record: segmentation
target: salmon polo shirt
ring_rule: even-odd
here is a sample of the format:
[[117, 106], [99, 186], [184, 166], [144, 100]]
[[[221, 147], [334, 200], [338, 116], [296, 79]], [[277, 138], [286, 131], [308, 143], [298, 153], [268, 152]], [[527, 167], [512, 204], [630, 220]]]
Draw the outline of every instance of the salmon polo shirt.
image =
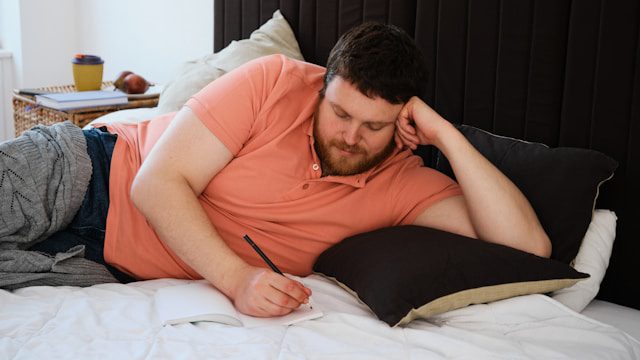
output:
[[[443, 198], [460, 194], [459, 186], [445, 175], [423, 166], [421, 159], [407, 150], [397, 150], [382, 163], [365, 173], [352, 176], [322, 176], [321, 164], [314, 149], [313, 122], [325, 71], [323, 67], [289, 59], [280, 55], [272, 55], [252, 61], [217, 79], [191, 98], [186, 104], [204, 124], [233, 153], [233, 159], [213, 178], [199, 197], [199, 201], [211, 222], [229, 247], [250, 265], [266, 267], [265, 263], [242, 238], [247, 233], [282, 271], [301, 276], [310, 274], [317, 256], [324, 250], [348, 236], [388, 226], [412, 223], [424, 209]], [[157, 236], [152, 227], [130, 201], [129, 194], [133, 178], [151, 149], [175, 115], [167, 114], [151, 120], [135, 124], [110, 124], [109, 129], [118, 135], [111, 166], [110, 197], [105, 243], [105, 258], [107, 262], [140, 279], [168, 277], [196, 279], [202, 277], [185, 263]]]

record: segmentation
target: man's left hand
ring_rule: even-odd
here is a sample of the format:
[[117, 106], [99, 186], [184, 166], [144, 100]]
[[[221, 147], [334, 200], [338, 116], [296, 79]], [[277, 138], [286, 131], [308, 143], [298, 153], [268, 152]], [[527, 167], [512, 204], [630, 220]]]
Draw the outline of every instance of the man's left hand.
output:
[[443, 126], [449, 126], [451, 125], [428, 105], [419, 98], [414, 96], [407, 102], [399, 113], [396, 125], [395, 142], [399, 148], [406, 146], [414, 151], [418, 145], [439, 145], [439, 134]]

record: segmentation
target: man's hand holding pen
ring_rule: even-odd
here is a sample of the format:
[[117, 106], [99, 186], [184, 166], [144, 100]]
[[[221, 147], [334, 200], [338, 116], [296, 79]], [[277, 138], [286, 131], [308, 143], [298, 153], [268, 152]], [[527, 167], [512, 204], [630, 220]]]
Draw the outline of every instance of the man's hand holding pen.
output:
[[[296, 309], [301, 305], [309, 303], [309, 298], [312, 291], [299, 282], [284, 276], [280, 270], [269, 260], [264, 260], [273, 270], [248, 265], [236, 274], [238, 286], [234, 289], [233, 297], [236, 308], [241, 312], [249, 315], [261, 317], [270, 317], [286, 315]], [[266, 257], [254, 243], [252, 246], [261, 257]], [[250, 238], [244, 238], [249, 244], [253, 243]]]
[[296, 309], [302, 304], [306, 304], [312, 291], [299, 282], [278, 274], [266, 268], [249, 266], [241, 272], [239, 282], [238, 280], [239, 287], [235, 289], [234, 303], [237, 309], [241, 312], [249, 315], [261, 317], [270, 317], [286, 315]]

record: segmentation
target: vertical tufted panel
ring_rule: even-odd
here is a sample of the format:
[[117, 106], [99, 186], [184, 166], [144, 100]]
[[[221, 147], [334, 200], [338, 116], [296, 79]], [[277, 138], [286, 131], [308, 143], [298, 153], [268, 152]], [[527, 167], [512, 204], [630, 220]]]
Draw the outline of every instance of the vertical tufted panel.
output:
[[640, 71], [640, 57], [638, 56], [639, 36], [640, 4], [636, 1], [602, 1], [599, 10], [599, 25], [598, 38], [592, 41], [597, 44], [596, 61], [592, 90], [593, 100], [585, 105], [591, 107], [589, 142], [583, 146], [599, 150], [617, 159], [620, 163], [616, 176], [602, 187], [600, 205], [614, 209], [619, 217], [618, 236], [616, 241], [610, 267], [599, 296], [604, 299], [640, 308], [640, 290], [631, 275], [636, 271], [637, 255], [640, 251], [640, 243], [636, 240], [640, 234], [640, 200], [637, 189], [640, 179], [638, 172], [640, 165], [635, 155], [640, 147], [636, 131], [634, 140], [632, 130], [637, 128], [640, 117], [636, 110], [640, 95], [638, 88], [638, 71]]
[[481, 128], [494, 128], [494, 119], [498, 56], [498, 50], [500, 38], [500, 24], [499, 20], [500, 10], [500, 0], [484, 1], [470, 1], [468, 11], [469, 15], [466, 35], [468, 44], [466, 49], [464, 91], [464, 103], [463, 107], [465, 123]]

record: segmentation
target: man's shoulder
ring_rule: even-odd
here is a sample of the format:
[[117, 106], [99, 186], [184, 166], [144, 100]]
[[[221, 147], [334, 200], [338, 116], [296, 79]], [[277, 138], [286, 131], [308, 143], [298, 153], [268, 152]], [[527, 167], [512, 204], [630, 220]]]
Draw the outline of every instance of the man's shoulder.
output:
[[293, 59], [281, 54], [274, 54], [262, 57], [257, 60], [267, 71], [281, 78], [292, 79], [298, 79], [309, 85], [314, 85], [319, 81], [321, 81], [326, 69], [322, 66], [295, 59]]
[[396, 149], [390, 154], [388, 158], [383, 161], [378, 167], [376, 172], [383, 172], [387, 174], [396, 173], [402, 172], [411, 169], [418, 168], [423, 166], [423, 162], [421, 157], [414, 155], [412, 151], [407, 149], [398, 150]]
[[447, 176], [432, 168], [425, 166], [421, 157], [414, 154], [411, 150], [405, 149], [395, 151], [377, 168], [373, 175], [379, 177], [391, 178], [395, 182], [403, 182], [424, 181], [433, 177], [438, 177]]
[[307, 69], [311, 71], [318, 71], [325, 72], [325, 67], [319, 65], [296, 59], [288, 57], [283, 54], [272, 54], [270, 55], [266, 55], [259, 58], [258, 57], [258, 61], [264, 62], [267, 66], [271, 66], [275, 68], [286, 67], [292, 68]]

